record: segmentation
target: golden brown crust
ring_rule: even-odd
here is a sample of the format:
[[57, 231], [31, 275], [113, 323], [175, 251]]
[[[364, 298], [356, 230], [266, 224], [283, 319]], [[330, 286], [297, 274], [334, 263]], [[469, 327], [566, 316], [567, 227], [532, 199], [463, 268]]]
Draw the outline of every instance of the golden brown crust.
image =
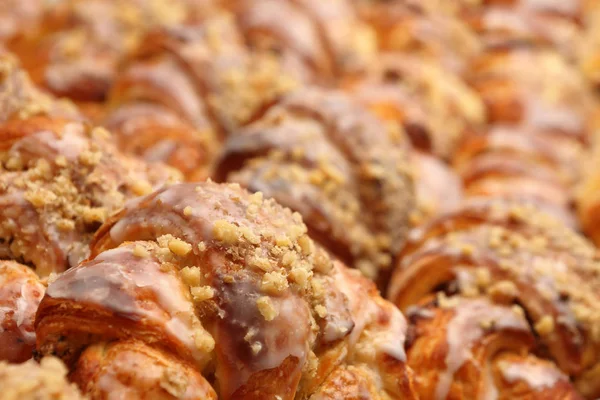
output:
[[34, 86], [29, 77], [22, 69], [20, 64], [14, 56], [0, 49], [0, 121], [4, 122], [11, 119], [24, 119], [38, 115], [47, 115], [75, 119], [80, 118], [79, 113], [75, 107], [67, 101], [62, 100], [58, 100], [44, 93]]
[[279, 206], [272, 200], [263, 200], [260, 193], [251, 195], [235, 185], [204, 184], [176, 184], [131, 203], [102, 226], [92, 245], [92, 258], [58, 277], [50, 286], [40, 306], [36, 323], [38, 347], [42, 353], [56, 353], [72, 364], [85, 346], [101, 341], [131, 338], [159, 347], [191, 365], [204, 374], [214, 371], [214, 386], [222, 398], [258, 399], [266, 393], [290, 400], [297, 391], [311, 395], [330, 371], [341, 365], [369, 364], [374, 374], [380, 377], [379, 389], [392, 395], [411, 393], [411, 377], [404, 363], [405, 322], [399, 311], [378, 296], [374, 285], [368, 283], [357, 271], [353, 273], [337, 262], [332, 262], [324, 251], [313, 244], [299, 215]]
[[495, 384], [499, 389], [498, 399], [519, 399], [526, 400], [559, 398], [573, 400], [582, 399], [581, 395], [575, 391], [567, 376], [552, 363], [538, 358], [532, 355], [524, 356], [504, 352], [496, 357], [492, 368]]
[[144, 44], [138, 48], [135, 55], [129, 58], [114, 86], [110, 96], [111, 111], [107, 115], [106, 122], [109, 128], [115, 131], [120, 148], [142, 155], [149, 161], [162, 160], [181, 170], [190, 181], [204, 179], [210, 172], [210, 167], [216, 153], [218, 139], [262, 113], [266, 107], [280, 95], [294, 85], [294, 81], [285, 74], [281, 74], [277, 60], [269, 54], [249, 54], [231, 15], [224, 13], [218, 13], [202, 23], [153, 30], [145, 37]]
[[488, 51], [474, 60], [470, 71], [469, 80], [486, 105], [489, 123], [503, 123], [559, 132], [585, 143], [589, 139], [597, 120], [594, 100], [578, 71], [570, 65], [558, 54], [548, 49], [536, 49], [515, 47]]
[[480, 42], [478, 38], [455, 12], [443, 8], [456, 6], [459, 2], [447, 2], [439, 1], [435, 4], [427, 4], [423, 1], [414, 2], [404, 1], [393, 2], [362, 0], [353, 0], [357, 5], [358, 14], [373, 27], [377, 35], [380, 50], [415, 55], [424, 60], [439, 62], [446, 69], [455, 73], [462, 73], [467, 64], [467, 60], [480, 50]]
[[457, 174], [447, 165], [442, 161], [431, 155], [417, 151], [412, 151], [411, 156], [415, 188], [416, 204], [416, 209], [411, 216], [411, 223], [416, 226], [437, 215], [444, 214], [456, 209], [462, 204], [464, 195], [463, 190], [463, 184]]

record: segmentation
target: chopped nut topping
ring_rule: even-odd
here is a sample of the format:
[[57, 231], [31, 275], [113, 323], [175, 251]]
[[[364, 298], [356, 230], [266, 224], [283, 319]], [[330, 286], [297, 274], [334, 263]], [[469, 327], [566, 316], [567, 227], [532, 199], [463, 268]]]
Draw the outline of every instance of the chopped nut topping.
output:
[[326, 308], [322, 305], [318, 305], [314, 307], [317, 314], [320, 318], [324, 318], [326, 317], [328, 313]]
[[138, 244], [136, 244], [133, 250], [133, 255], [140, 258], [146, 258], [150, 255], [147, 249], [144, 247]]
[[199, 267], [185, 267], [181, 269], [180, 273], [185, 284], [191, 287], [199, 286], [201, 282], [201, 271]]
[[252, 351], [254, 355], [257, 355], [262, 349], [262, 344], [259, 342], [254, 342], [251, 346]]
[[212, 287], [208, 286], [202, 286], [200, 287], [191, 287], [190, 291], [192, 295], [194, 302], [201, 302], [210, 299], [214, 297], [214, 290]]
[[235, 225], [227, 221], [223, 220], [219, 220], [214, 223], [213, 228], [213, 234], [216, 239], [227, 244], [234, 244], [238, 242], [239, 238], [239, 228]]
[[275, 308], [271, 299], [267, 296], [263, 296], [258, 298], [256, 302], [259, 310], [261, 314], [265, 319], [267, 321], [271, 321], [277, 317], [278, 312]]
[[195, 344], [198, 349], [204, 352], [209, 353], [213, 351], [215, 346], [215, 342], [212, 336], [207, 332], [203, 330], [199, 330], [195, 332], [194, 340]]
[[146, 195], [152, 192], [153, 190], [152, 186], [149, 182], [145, 181], [140, 181], [138, 180], [133, 183], [131, 187], [132, 191], [135, 195], [141, 196]]
[[168, 246], [169, 250], [173, 253], [179, 256], [185, 256], [190, 252], [192, 248], [191, 244], [188, 243], [180, 239], [174, 238], [170, 240], [169, 239]]
[[275, 295], [280, 294], [285, 291], [288, 287], [288, 283], [286, 277], [282, 274], [278, 272], [268, 272], [263, 275], [261, 285], [261, 289], [264, 293]]
[[534, 327], [537, 333], [541, 335], [541, 336], [545, 336], [553, 332], [554, 330], [554, 325], [555, 327], [554, 321], [552, 317], [548, 315], [546, 315], [537, 321]]

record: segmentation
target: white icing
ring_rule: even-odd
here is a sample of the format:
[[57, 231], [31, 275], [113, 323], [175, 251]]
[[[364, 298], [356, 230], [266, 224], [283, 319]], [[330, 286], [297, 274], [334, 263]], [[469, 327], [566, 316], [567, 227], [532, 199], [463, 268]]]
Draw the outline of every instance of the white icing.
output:
[[[193, 310], [190, 300], [184, 295], [183, 286], [178, 277], [160, 271], [160, 266], [152, 259], [141, 259], [131, 255], [132, 245], [102, 252], [94, 261], [68, 271], [48, 287], [47, 294], [55, 298], [68, 298], [76, 301], [94, 303], [120, 314], [135, 316], [134, 318], [152, 321], [165, 328], [166, 332], [189, 349], [191, 355], [202, 368], [209, 359], [207, 354], [200, 351], [194, 343], [194, 335], [203, 329]], [[152, 291], [160, 308], [150, 307], [141, 307], [141, 301], [135, 298], [136, 288], [142, 288]]]
[[[350, 334], [348, 340], [350, 348], [354, 346], [367, 326], [376, 321], [381, 310], [376, 302], [369, 298], [367, 293], [364, 287], [362, 287], [360, 279], [354, 280], [350, 274], [353, 273], [336, 265], [335, 282], [341, 292], [348, 298], [349, 308], [355, 324], [354, 328]], [[374, 329], [371, 333], [374, 340], [376, 350], [389, 355], [403, 362], [407, 361], [404, 346], [405, 342], [407, 325], [403, 315], [393, 306], [388, 310], [383, 310], [391, 313], [389, 320], [389, 324], [382, 329]]]
[[527, 330], [528, 326], [526, 320], [509, 309], [493, 305], [484, 300], [475, 300], [461, 302], [455, 309], [455, 314], [447, 327], [447, 334], [448, 352], [445, 359], [446, 370], [439, 378], [434, 398], [442, 400], [446, 398], [451, 386], [454, 375], [464, 364], [472, 358], [471, 346], [484, 335], [483, 322], [492, 321], [495, 329], [504, 329]]
[[559, 369], [545, 363], [534, 364], [526, 363], [514, 363], [506, 361], [500, 361], [499, 366], [504, 379], [510, 383], [513, 383], [517, 381], [522, 381], [528, 384], [533, 389], [537, 391], [552, 387], [560, 380], [567, 380], [567, 378]]

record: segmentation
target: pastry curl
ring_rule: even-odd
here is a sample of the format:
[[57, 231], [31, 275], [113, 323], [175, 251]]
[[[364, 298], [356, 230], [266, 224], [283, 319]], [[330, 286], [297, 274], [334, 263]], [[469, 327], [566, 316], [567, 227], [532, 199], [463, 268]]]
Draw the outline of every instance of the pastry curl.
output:
[[12, 261], [1, 261], [0, 266], [0, 361], [6, 361], [14, 363], [23, 362], [31, 358], [35, 343], [34, 319], [37, 308], [45, 292], [45, 287], [40, 281], [37, 275], [28, 267]]
[[408, 361], [417, 376], [416, 386], [422, 399], [507, 398], [529, 399], [550, 398], [581, 399], [564, 374], [553, 364], [526, 353], [533, 351], [534, 339], [521, 309], [495, 305], [484, 299], [470, 299], [440, 296], [438, 300], [411, 309], [408, 314], [412, 322], [412, 338], [407, 351]]
[[41, 91], [32, 83], [28, 74], [24, 72], [15, 56], [0, 49], [0, 123], [12, 119], [26, 119], [38, 115], [45, 115], [73, 119], [81, 119], [80, 113], [73, 104], [66, 100], [59, 100]]
[[54, 357], [44, 357], [39, 364], [32, 359], [20, 365], [10, 364], [0, 361], [0, 386], [2, 389], [2, 398], [8, 400], [32, 399], [47, 400], [81, 400], [85, 399], [74, 384], [69, 383], [66, 378], [67, 370], [62, 362], [58, 359]]
[[431, 155], [417, 151], [412, 151], [410, 157], [412, 162], [415, 191], [416, 208], [410, 216], [411, 224], [418, 225], [437, 215], [444, 214], [458, 208], [462, 203], [464, 199], [464, 191], [462, 182], [457, 173], [442, 161]]
[[390, 256], [402, 246], [408, 226], [408, 218], [414, 207], [413, 190], [406, 145], [401, 136], [391, 137], [383, 123], [341, 92], [308, 88], [293, 92], [269, 110], [263, 118], [232, 136], [225, 145], [216, 173], [217, 179], [238, 182], [252, 191], [259, 191], [302, 214], [314, 238], [341, 259], [357, 267], [370, 277], [377, 277], [380, 271], [390, 266]]
[[189, 180], [201, 180], [210, 174], [210, 168], [216, 152], [218, 141], [228, 133], [256, 117], [282, 93], [295, 85], [291, 78], [280, 73], [278, 61], [270, 55], [253, 55], [247, 51], [234, 20], [228, 13], [220, 13], [200, 24], [173, 27], [155, 30], [149, 33], [135, 55], [129, 58], [114, 86], [110, 96], [110, 110], [106, 119], [106, 126], [115, 132], [118, 144], [125, 150], [138, 154], [150, 161], [164, 161], [181, 170]]
[[459, 146], [453, 157], [453, 163], [463, 181], [467, 195], [472, 196], [503, 197], [527, 197], [568, 209], [573, 201], [573, 189], [580, 176], [580, 162], [585, 152], [585, 146], [580, 142], [559, 133], [498, 125], [489, 127], [485, 132], [468, 135]]
[[598, 300], [598, 256], [595, 248], [583, 238], [546, 213], [539, 211], [534, 204], [492, 201], [488, 200], [475, 213], [472, 206], [434, 220], [415, 231], [404, 252], [390, 284], [389, 297], [402, 309], [417, 303], [423, 298], [444, 288], [450, 293], [459, 292], [465, 296], [485, 295], [499, 302], [521, 304], [530, 319], [544, 352], [554, 359], [560, 368], [574, 378], [576, 386], [586, 396], [596, 396], [600, 389], [593, 383], [598, 370], [599, 318], [594, 305]]
[[[98, 351], [84, 348], [102, 342], [134, 339], [167, 353], [181, 364], [169, 363], [181, 375], [188, 364], [208, 380], [223, 399], [256, 399], [271, 395], [291, 400], [300, 392], [307, 398], [326, 382], [332, 370], [355, 365], [371, 372], [376, 378], [378, 393], [385, 393], [391, 398], [412, 398], [411, 372], [405, 366], [404, 341], [406, 326], [403, 316], [389, 303], [380, 298], [374, 285], [360, 275], [331, 260], [323, 250], [313, 244], [299, 215], [281, 207], [272, 200], [263, 200], [260, 192], [252, 195], [236, 186], [205, 183], [174, 185], [132, 202], [103, 225], [92, 244], [92, 258], [61, 275], [50, 284], [36, 316], [37, 347], [42, 354], [57, 354], [75, 369], [81, 353], [84, 361]], [[136, 383], [147, 379], [142, 371], [127, 369]]]
[[91, 1], [70, 0], [49, 6], [40, 7], [37, 33], [24, 36], [23, 40], [14, 41], [9, 44], [9, 49], [19, 55], [35, 83], [49, 90], [56, 95], [66, 96], [78, 102], [83, 106], [90, 105], [96, 109], [104, 99], [117, 73], [118, 65], [124, 56], [135, 48], [141, 40], [144, 33], [155, 26], [178, 24], [194, 18], [201, 10], [205, 2], [196, 2], [185, 0], [168, 1], [162, 0], [148, 2], [142, 0], [124, 1], [96, 0]]
[[551, 48], [570, 60], [576, 60], [579, 44], [582, 39], [583, 31], [581, 24], [581, 12], [576, 4], [580, 1], [567, 2], [553, 1], [546, 4], [527, 1], [516, 1], [512, 2], [500, 1], [493, 1], [486, 5], [467, 11], [462, 18], [476, 33], [485, 48], [521, 46], [526, 45]]
[[157, 399], [162, 400], [193, 400], [197, 399], [210, 400], [216, 400], [217, 396], [214, 390], [202, 375], [190, 365], [184, 363], [167, 353], [138, 341], [118, 341], [120, 342], [94, 344], [86, 348], [78, 360], [73, 373], [70, 378], [92, 399], [102, 399], [110, 397], [125, 398], [133, 398], [143, 400]]
[[290, 72], [299, 79], [305, 82], [330, 84], [344, 74], [357, 74], [364, 70], [376, 55], [377, 45], [376, 38], [369, 26], [362, 22], [357, 16], [350, 0], [335, 0], [324, 2], [316, 0], [237, 0], [232, 2], [224, 2], [236, 15], [239, 25], [250, 47], [261, 52], [275, 52]]
[[370, 109], [385, 120], [400, 124], [407, 133], [415, 147], [443, 158], [449, 158], [465, 133], [482, 125], [485, 121], [485, 107], [478, 95], [455, 75], [439, 67], [436, 63], [424, 60], [414, 56], [384, 53], [372, 64], [368, 74], [360, 79], [348, 80], [344, 84], [347, 89]]
[[1, 251], [3, 258], [19, 260], [33, 266], [39, 275], [45, 276], [53, 272], [60, 272], [86, 258], [89, 252], [87, 245], [96, 229], [109, 215], [122, 207], [126, 199], [146, 193], [156, 187], [179, 178], [175, 171], [160, 165], [150, 168], [147, 164], [119, 153], [109, 141], [111, 135], [103, 128], [92, 128], [79, 122], [40, 116], [22, 120], [9, 121], [0, 125], [1, 151], [0, 188], [0, 213], [2, 221], [0, 225]]
[[391, 2], [364, 0], [353, 0], [356, 4], [358, 15], [373, 27], [377, 35], [380, 49], [386, 52], [394, 52], [408, 54], [430, 62], [434, 61], [439, 63], [450, 72], [461, 74], [468, 65], [468, 60], [480, 50], [480, 40], [469, 28], [456, 11], [448, 9], [459, 5], [457, 1], [450, 2], [436, 1], [427, 2], [423, 1], [412, 2], [408, 1], [399, 1]]
[[538, 49], [526, 47], [489, 50], [473, 61], [469, 81], [485, 103], [490, 123], [501, 123], [548, 131], [553, 131], [586, 143], [597, 124], [597, 109], [593, 98], [578, 71], [570, 65], [558, 54], [548, 49]]

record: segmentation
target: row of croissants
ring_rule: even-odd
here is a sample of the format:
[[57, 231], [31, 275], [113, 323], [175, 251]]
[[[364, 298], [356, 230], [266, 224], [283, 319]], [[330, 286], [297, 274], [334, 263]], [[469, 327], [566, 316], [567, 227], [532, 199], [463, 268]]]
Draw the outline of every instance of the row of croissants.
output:
[[0, 14], [0, 400], [141, 399], [202, 400], [597, 399], [600, 393], [600, 232], [600, 1], [588, 0], [2, 0]]

